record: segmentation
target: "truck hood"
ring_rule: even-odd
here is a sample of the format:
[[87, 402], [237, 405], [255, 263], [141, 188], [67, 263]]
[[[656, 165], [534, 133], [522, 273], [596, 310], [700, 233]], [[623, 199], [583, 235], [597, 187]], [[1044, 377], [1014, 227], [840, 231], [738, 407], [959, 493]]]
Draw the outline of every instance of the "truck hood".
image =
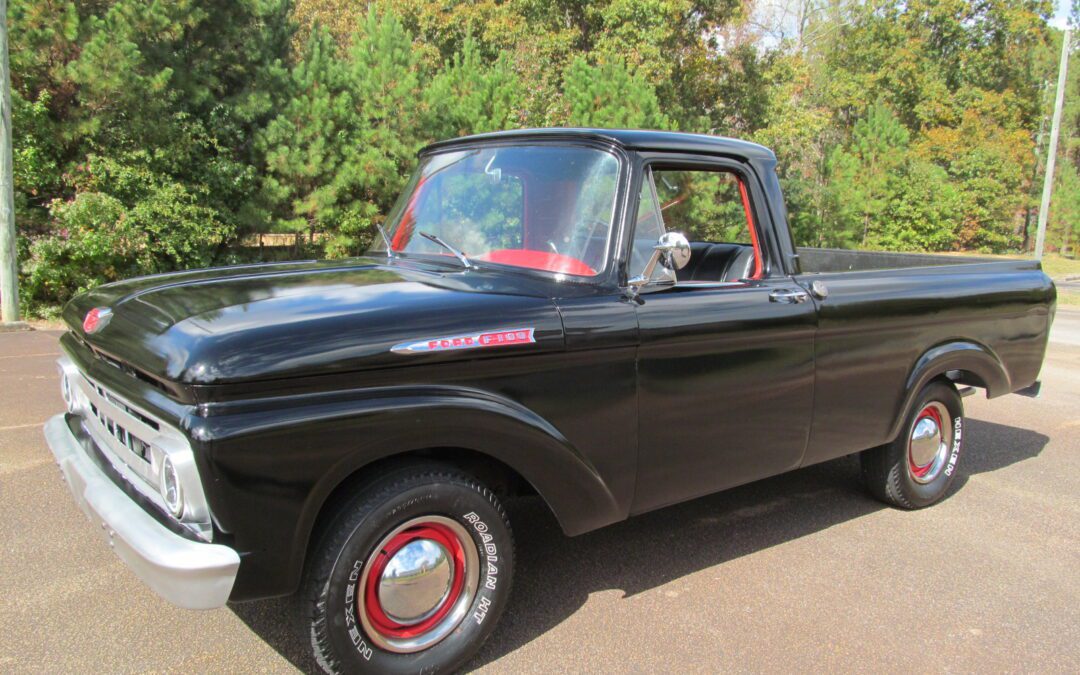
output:
[[[561, 349], [564, 343], [561, 322], [553, 302], [538, 284], [520, 275], [487, 270], [465, 270], [411, 260], [383, 261], [365, 258], [349, 260], [240, 266], [143, 277], [106, 285], [73, 299], [64, 310], [64, 318], [75, 335], [96, 352], [157, 379], [186, 384], [222, 384], [337, 373], [368, 369]], [[104, 317], [93, 331], [84, 330], [86, 315], [96, 307]], [[528, 338], [502, 340], [498, 331], [529, 330]], [[452, 340], [483, 335], [485, 340]]]

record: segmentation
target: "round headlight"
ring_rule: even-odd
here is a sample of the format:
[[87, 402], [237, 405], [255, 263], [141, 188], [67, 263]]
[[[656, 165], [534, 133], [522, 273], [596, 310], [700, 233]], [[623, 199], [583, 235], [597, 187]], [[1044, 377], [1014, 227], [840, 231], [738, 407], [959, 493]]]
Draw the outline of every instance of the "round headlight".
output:
[[171, 459], [167, 455], [162, 462], [160, 476], [160, 492], [165, 503], [174, 516], [181, 517], [183, 512], [183, 500], [182, 489], [179, 476]]

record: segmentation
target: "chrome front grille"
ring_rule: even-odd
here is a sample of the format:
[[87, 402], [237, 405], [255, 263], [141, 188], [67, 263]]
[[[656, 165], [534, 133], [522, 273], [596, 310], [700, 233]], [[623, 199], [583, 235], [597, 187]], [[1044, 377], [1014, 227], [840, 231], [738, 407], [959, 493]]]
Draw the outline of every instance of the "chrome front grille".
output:
[[[150, 447], [148, 440], [139, 438], [120, 423], [107, 416], [96, 405], [90, 404], [90, 411], [99, 424], [101, 429], [113, 437], [140, 459], [147, 463], [151, 462]], [[102, 395], [107, 396], [102, 389], [98, 388], [98, 393]]]
[[[83, 428], [108, 461], [126, 482], [165, 512], [173, 515], [177, 522], [207, 541], [212, 539], [211, 519], [190, 443], [178, 428], [166, 423], [88, 377], [66, 356], [59, 361], [62, 378], [62, 392], [71, 412], [79, 416]], [[183, 508], [173, 513], [165, 503], [160, 492], [161, 474], [166, 457], [179, 474], [183, 487]]]
[[145, 414], [138, 412], [130, 405], [81, 373], [77, 373], [73, 388], [83, 414], [83, 426], [119, 471], [141, 492], [153, 497], [159, 497], [157, 474], [158, 467], [150, 450], [154, 440], [161, 435], [162, 425]]

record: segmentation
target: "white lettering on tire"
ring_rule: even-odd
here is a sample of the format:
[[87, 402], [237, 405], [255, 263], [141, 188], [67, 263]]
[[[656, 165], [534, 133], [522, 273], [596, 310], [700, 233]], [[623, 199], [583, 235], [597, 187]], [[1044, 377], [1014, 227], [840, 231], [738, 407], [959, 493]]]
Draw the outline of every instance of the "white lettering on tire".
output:
[[349, 580], [346, 585], [345, 600], [345, 622], [350, 640], [363, 659], [370, 661], [374, 651], [366, 642], [356, 623], [357, 610], [355, 606], [357, 585], [363, 564], [362, 560], [356, 560], [349, 576]]
[[946, 476], [951, 476], [954, 470], [960, 451], [962, 435], [962, 417], [957, 416], [954, 421], [954, 435], [953, 444], [948, 462], [944, 472]]
[[[462, 516], [464, 520], [472, 525], [478, 534], [482, 542], [481, 553], [485, 556], [486, 570], [484, 577], [483, 588], [492, 591], [496, 589], [498, 578], [498, 565], [499, 561], [497, 547], [486, 523], [474, 512], [470, 512]], [[486, 616], [489, 607], [491, 603], [490, 599], [482, 596], [473, 617], [477, 624], [481, 624]]]

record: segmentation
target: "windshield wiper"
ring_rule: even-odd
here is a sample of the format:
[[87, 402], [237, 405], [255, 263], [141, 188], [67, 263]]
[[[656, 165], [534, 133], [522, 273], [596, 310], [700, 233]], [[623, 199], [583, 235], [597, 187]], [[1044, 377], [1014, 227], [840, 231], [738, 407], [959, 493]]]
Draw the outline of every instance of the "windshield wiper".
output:
[[469, 260], [465, 254], [436, 235], [426, 232], [420, 231], [419, 234], [425, 238], [443, 247], [457, 258], [466, 269], [473, 269], [474, 265]]
[[386, 249], [387, 258], [391, 259], [395, 257], [395, 253], [389, 236], [381, 224], [376, 224], [377, 230], [384, 242]]

